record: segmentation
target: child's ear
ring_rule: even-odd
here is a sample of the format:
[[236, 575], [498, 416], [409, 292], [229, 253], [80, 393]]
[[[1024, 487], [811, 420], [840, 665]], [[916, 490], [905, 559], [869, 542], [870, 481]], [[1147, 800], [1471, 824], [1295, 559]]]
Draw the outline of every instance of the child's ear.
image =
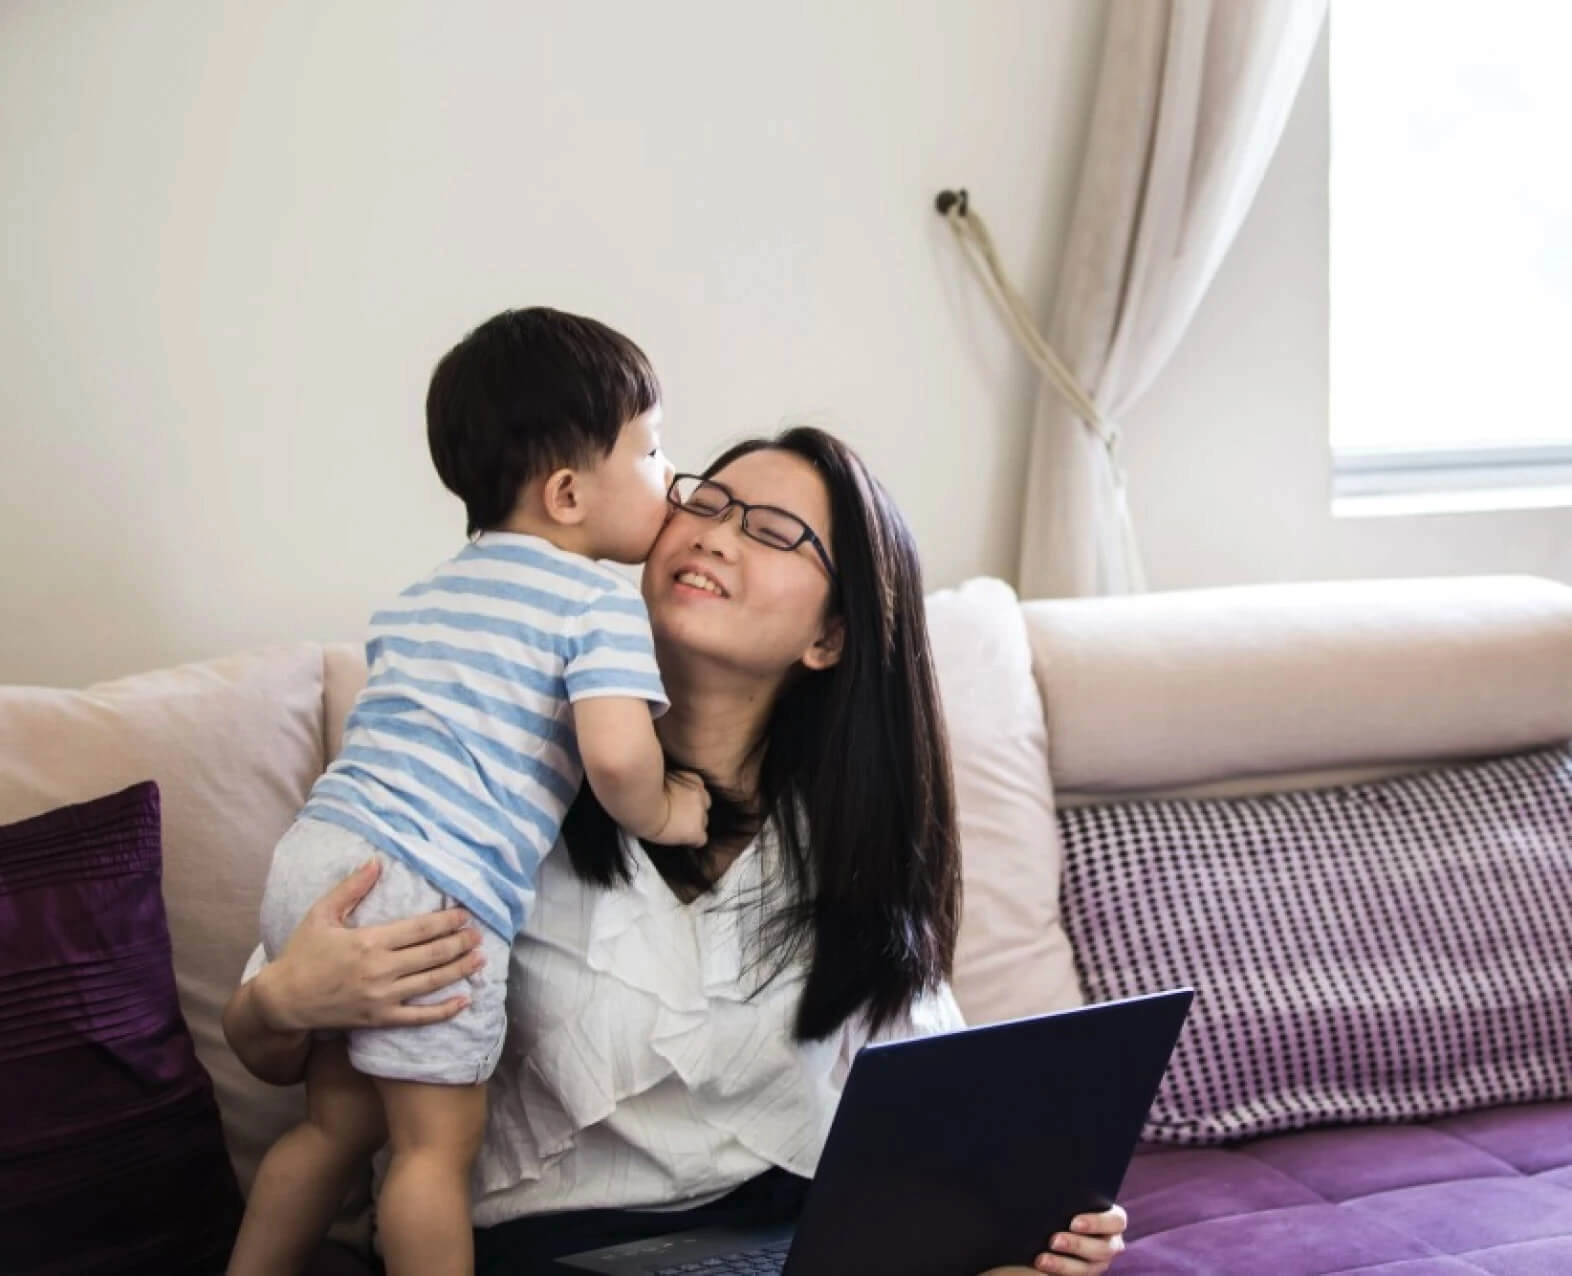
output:
[[845, 633], [844, 620], [838, 616], [827, 621], [823, 631], [802, 657], [803, 664], [810, 670], [819, 671], [829, 668], [838, 663], [843, 653]]
[[552, 472], [544, 482], [542, 493], [543, 508], [548, 518], [557, 523], [571, 526], [580, 524], [586, 516], [586, 496], [581, 475], [577, 471], [565, 467]]

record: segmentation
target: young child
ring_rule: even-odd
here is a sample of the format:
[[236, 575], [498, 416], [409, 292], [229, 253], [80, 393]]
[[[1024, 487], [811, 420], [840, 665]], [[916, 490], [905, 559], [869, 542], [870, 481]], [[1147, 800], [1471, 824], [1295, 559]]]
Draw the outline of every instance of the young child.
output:
[[273, 1147], [259, 1170], [229, 1269], [233, 1276], [273, 1276], [303, 1268], [359, 1171], [385, 1141], [391, 1157], [378, 1202], [379, 1233], [389, 1276], [472, 1271], [468, 1175], [484, 1129], [486, 1082], [502, 1049], [509, 949], [528, 912], [538, 869], [582, 780], [625, 830], [666, 844], [703, 845], [709, 800], [695, 775], [667, 775], [651, 717], [667, 708], [642, 598], [630, 583], [595, 560], [641, 563], [664, 523], [672, 469], [661, 451], [659, 387], [647, 358], [630, 340], [592, 320], [539, 308], [502, 313], [473, 331], [437, 364], [427, 398], [428, 443], [441, 480], [465, 502], [470, 543], [372, 619], [367, 682], [348, 719], [342, 749], [275, 850], [262, 905], [263, 945], [275, 957], [316, 898], [374, 855], [383, 860], [379, 880], [354, 917], [364, 925], [462, 904], [481, 925], [483, 965], [458, 1016], [430, 1027], [356, 1030], [314, 1041], [306, 1070], [308, 1118]]

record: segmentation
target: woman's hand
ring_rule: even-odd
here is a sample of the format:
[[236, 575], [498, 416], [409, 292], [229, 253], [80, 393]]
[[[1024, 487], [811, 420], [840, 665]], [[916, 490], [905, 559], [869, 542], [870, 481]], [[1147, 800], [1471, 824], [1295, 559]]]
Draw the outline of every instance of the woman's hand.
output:
[[1101, 1213], [1077, 1216], [1072, 1222], [1070, 1232], [1056, 1234], [1051, 1241], [1051, 1252], [1038, 1255], [1032, 1267], [1009, 1267], [992, 1269], [982, 1276], [1032, 1276], [1036, 1273], [1061, 1273], [1067, 1276], [1102, 1276], [1125, 1247], [1123, 1236], [1129, 1222], [1124, 1210], [1118, 1204]]
[[280, 1034], [313, 1030], [424, 1025], [452, 1018], [469, 1000], [460, 993], [434, 1004], [408, 1005], [408, 1001], [458, 983], [481, 967], [484, 958], [473, 951], [482, 938], [464, 910], [456, 908], [362, 928], [349, 926], [348, 917], [373, 886], [381, 869], [374, 858], [334, 887], [309, 910], [279, 956], [255, 977], [257, 1012], [267, 1028]]
[[462, 993], [433, 1004], [409, 1005], [408, 1000], [445, 989], [477, 970], [484, 960], [474, 950], [481, 936], [461, 908], [363, 928], [350, 927], [348, 917], [376, 882], [381, 866], [373, 859], [334, 887], [312, 907], [278, 957], [232, 995], [222, 1016], [226, 1039], [244, 1065], [261, 1079], [280, 1086], [294, 1083], [303, 1076], [312, 1030], [421, 1025], [442, 1021], [458, 1013], [468, 1001]]

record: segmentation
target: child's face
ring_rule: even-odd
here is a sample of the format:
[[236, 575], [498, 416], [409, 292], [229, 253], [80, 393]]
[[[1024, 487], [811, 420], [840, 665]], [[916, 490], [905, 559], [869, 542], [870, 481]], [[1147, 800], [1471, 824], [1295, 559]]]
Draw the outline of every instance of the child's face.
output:
[[596, 551], [594, 556], [622, 563], [643, 563], [668, 515], [667, 492], [675, 472], [661, 448], [660, 431], [662, 415], [659, 403], [625, 424], [612, 451], [593, 472], [594, 498], [587, 524]]

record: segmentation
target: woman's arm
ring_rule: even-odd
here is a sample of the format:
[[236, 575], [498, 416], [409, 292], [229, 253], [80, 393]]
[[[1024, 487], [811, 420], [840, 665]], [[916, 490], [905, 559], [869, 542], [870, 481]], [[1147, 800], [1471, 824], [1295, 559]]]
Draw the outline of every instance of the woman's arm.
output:
[[309, 1035], [306, 1031], [286, 1032], [273, 1029], [258, 1000], [259, 988], [271, 967], [264, 967], [258, 975], [239, 986], [225, 1005], [222, 1018], [224, 1035], [234, 1053], [252, 1074], [273, 1085], [290, 1085], [302, 1079], [309, 1049]]
[[302, 1077], [312, 1030], [421, 1025], [451, 1018], [468, 1002], [462, 993], [431, 1005], [410, 1005], [408, 1000], [451, 986], [484, 964], [474, 949], [481, 937], [463, 909], [452, 909], [365, 928], [351, 927], [348, 917], [374, 884], [381, 867], [372, 859], [324, 895], [309, 911], [282, 952], [255, 977], [239, 986], [224, 1009], [223, 1024], [227, 1041], [245, 1066], [258, 1077], [273, 1084], [292, 1084]]

